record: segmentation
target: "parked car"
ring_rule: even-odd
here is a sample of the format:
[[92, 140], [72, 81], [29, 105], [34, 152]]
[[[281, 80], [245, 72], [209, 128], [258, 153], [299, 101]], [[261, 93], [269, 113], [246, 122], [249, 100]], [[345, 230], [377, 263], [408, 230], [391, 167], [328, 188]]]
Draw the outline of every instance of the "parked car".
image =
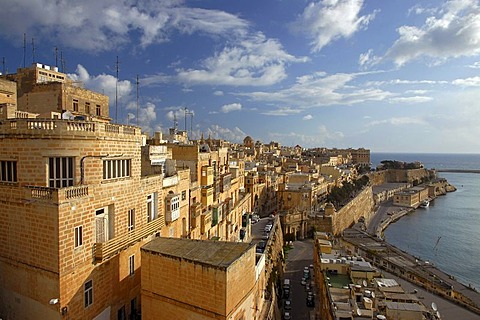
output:
[[308, 295], [306, 299], [306, 303], [308, 307], [313, 307], [315, 306], [314, 297], [313, 295]]
[[284, 312], [283, 317], [284, 320], [290, 320], [292, 319], [290, 313], [291, 312]]
[[284, 301], [284, 310], [291, 310], [291, 300], [287, 300], [289, 299], [285, 300]]
[[259, 241], [261, 242], [257, 243], [256, 248], [256, 253], [263, 253], [265, 249], [266, 245], [266, 242], [264, 241]]

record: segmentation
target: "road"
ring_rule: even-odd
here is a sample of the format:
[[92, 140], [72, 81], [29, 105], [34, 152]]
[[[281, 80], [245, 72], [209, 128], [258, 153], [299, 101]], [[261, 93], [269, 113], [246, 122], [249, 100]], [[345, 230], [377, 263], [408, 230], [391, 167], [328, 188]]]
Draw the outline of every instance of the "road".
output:
[[287, 255], [285, 273], [284, 277], [290, 279], [291, 285], [291, 296], [290, 294], [292, 308], [290, 312], [292, 319], [299, 320], [310, 320], [310, 312], [313, 313], [314, 309], [306, 306], [306, 300], [307, 294], [305, 288], [301, 283], [304, 267], [313, 263], [313, 240], [308, 239], [306, 240], [293, 242], [293, 248], [288, 251]]
[[412, 292], [415, 288], [417, 292], [416, 296], [420, 298], [422, 303], [429, 309], [433, 301], [436, 304], [440, 313], [442, 319], [450, 319], [473, 320], [478, 320], [480, 316], [450, 301], [440, 297], [422, 288], [404, 280], [387, 272], [382, 271], [385, 277], [389, 278], [394, 279], [399, 283], [406, 292]]

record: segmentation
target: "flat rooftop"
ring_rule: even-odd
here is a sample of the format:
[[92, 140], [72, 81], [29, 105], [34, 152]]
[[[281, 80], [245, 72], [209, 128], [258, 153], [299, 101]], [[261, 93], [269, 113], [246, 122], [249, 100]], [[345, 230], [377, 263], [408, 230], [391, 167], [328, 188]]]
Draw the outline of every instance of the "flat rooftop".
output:
[[206, 240], [197, 240], [173, 238], [156, 238], [143, 246], [142, 250], [154, 254], [176, 258], [180, 258], [189, 261], [215, 267], [226, 268], [239, 258], [253, 246], [248, 243], [230, 242]]

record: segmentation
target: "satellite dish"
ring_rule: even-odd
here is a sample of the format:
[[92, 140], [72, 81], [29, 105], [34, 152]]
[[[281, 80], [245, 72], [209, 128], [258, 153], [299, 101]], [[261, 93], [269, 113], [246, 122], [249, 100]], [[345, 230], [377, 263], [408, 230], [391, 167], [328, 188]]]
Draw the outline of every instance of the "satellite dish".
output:
[[441, 317], [439, 311], [437, 311], [436, 314], [437, 318], [440, 319]]
[[435, 302], [432, 302], [431, 306], [434, 311], [437, 311], [438, 309], [438, 308]]
[[362, 315], [360, 308], [357, 308], [356, 311], [357, 315], [360, 316]]
[[373, 292], [371, 292], [371, 297], [374, 298], [375, 298], [375, 293]]
[[368, 286], [367, 285], [367, 281], [366, 280], [362, 280], [364, 281], [362, 282], [364, 287]]

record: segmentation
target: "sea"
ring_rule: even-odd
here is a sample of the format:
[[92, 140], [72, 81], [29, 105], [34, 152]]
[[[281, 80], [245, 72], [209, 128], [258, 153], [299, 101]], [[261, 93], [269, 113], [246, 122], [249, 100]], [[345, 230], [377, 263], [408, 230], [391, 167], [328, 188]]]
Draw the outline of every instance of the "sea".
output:
[[[480, 290], [480, 173], [446, 173], [440, 172], [437, 176], [446, 178], [448, 182], [456, 187], [457, 191], [438, 197], [430, 203], [428, 208], [420, 208], [390, 225], [384, 232], [387, 241], [399, 248], [421, 259], [432, 263], [441, 270], [453, 276], [460, 282]], [[371, 153], [372, 168], [377, 166], [382, 160], [395, 160], [408, 162], [421, 161], [426, 168], [447, 169], [463, 169], [480, 170], [480, 154], [437, 154], [383, 153]]]

